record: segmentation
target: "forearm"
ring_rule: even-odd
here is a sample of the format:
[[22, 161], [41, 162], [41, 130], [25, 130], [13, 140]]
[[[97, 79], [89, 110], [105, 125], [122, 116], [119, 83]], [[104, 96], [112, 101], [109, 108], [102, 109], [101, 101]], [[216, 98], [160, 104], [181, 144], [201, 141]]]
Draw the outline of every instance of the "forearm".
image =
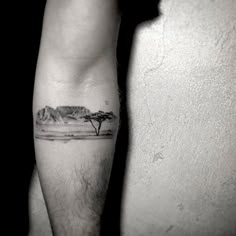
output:
[[[109, 125], [112, 129], [112, 135], [109, 130], [109, 136], [104, 137], [102, 126], [98, 138], [94, 128], [89, 123], [84, 123], [85, 127], [80, 124], [85, 121], [78, 121], [80, 126], [73, 125], [72, 127], [62, 124], [57, 124], [54, 126], [38, 124], [35, 128], [35, 142], [37, 165], [44, 194], [48, 207], [49, 213], [56, 235], [65, 235], [64, 229], [69, 231], [69, 235], [73, 235], [69, 230], [74, 230], [78, 233], [78, 228], [81, 230], [88, 226], [90, 231], [93, 225], [97, 227], [102, 208], [110, 173], [117, 129], [118, 125], [118, 115], [117, 90], [114, 85], [106, 85], [106, 90], [100, 86], [95, 87], [83, 92], [78, 88], [68, 89], [71, 91], [60, 91], [66, 89], [64, 85], [60, 88], [55, 88], [51, 85], [47, 85], [47, 89], [42, 89], [40, 85], [36, 85], [35, 92], [34, 107], [35, 121], [39, 119], [36, 113], [47, 105], [55, 109], [58, 106], [84, 106], [94, 112], [101, 110], [106, 111], [113, 111], [116, 116], [115, 121]], [[47, 132], [55, 129], [58, 133]], [[63, 119], [70, 123], [69, 119], [64, 117]], [[95, 128], [99, 126], [94, 121]], [[70, 122], [74, 124], [76, 123], [74, 120]], [[105, 127], [104, 132], [108, 132]], [[86, 132], [89, 132], [88, 136]]]
[[[83, 47], [77, 50], [77, 45], [73, 46], [73, 56], [66, 50], [59, 47], [53, 47], [48, 39], [47, 29], [43, 37], [36, 75], [33, 106], [36, 160], [41, 184], [53, 231], [55, 235], [99, 235], [99, 225], [109, 179], [119, 121], [119, 104], [117, 82], [116, 78], [115, 47], [105, 47], [100, 51], [95, 48], [88, 53], [82, 51]], [[80, 41], [86, 48], [88, 42], [84, 39]], [[75, 38], [79, 35], [83, 38], [83, 34], [79, 31]], [[52, 25], [52, 29], [56, 26]]]

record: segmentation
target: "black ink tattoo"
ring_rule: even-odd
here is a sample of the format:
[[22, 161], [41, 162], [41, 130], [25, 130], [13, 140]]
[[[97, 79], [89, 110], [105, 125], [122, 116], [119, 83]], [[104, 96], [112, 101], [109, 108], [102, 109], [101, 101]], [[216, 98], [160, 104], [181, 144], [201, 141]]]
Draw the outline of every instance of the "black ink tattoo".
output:
[[55, 109], [51, 107], [47, 106], [38, 111], [36, 115], [35, 128], [35, 137], [40, 139], [53, 140], [60, 140], [83, 139], [97, 139], [112, 138], [114, 132], [116, 117], [111, 110], [111, 112], [97, 111], [99, 112], [90, 112], [90, 110], [85, 107], [81, 106], [60, 106]]

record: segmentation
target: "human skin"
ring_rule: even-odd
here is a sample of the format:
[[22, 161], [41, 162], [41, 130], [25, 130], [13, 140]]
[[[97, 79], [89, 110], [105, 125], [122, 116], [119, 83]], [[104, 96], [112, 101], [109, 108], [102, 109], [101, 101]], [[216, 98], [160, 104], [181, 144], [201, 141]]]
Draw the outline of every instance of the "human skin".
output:
[[[119, 122], [119, 103], [116, 68], [116, 45], [120, 19], [116, 0], [93, 0], [89, 1], [77, 0], [48, 0], [45, 11], [44, 21], [35, 81], [33, 105], [36, 161], [36, 170], [30, 196], [31, 210], [31, 228], [30, 235], [92, 235], [99, 235], [100, 221], [110, 174]], [[71, 132], [71, 126], [65, 125], [66, 121], [70, 124], [77, 122], [90, 131], [91, 136], [74, 136]], [[49, 135], [51, 127], [56, 127], [60, 130], [59, 134], [66, 134], [62, 140], [55, 137], [49, 140], [45, 132]], [[65, 116], [55, 108], [63, 105], [63, 110], [73, 110]], [[39, 232], [42, 217], [48, 228]], [[84, 128], [77, 127], [75, 132], [85, 132]], [[88, 109], [87, 113], [81, 112], [82, 107]], [[42, 204], [37, 211], [37, 200]], [[104, 129], [109, 124], [109, 132]], [[102, 124], [97, 117], [102, 118]], [[89, 122], [95, 125], [90, 127]]]

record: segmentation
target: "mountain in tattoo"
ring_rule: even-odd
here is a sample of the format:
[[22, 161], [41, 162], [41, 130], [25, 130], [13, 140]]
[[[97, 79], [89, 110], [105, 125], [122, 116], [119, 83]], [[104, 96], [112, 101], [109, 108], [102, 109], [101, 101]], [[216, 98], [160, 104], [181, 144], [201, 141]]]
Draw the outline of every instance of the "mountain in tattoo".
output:
[[38, 111], [36, 118], [36, 124], [59, 124], [68, 123], [71, 119], [74, 120], [78, 120], [80, 119], [84, 116], [90, 114], [90, 111], [86, 108], [82, 106], [60, 106], [55, 109], [48, 106], [45, 107]]
[[55, 109], [49, 106], [45, 106], [45, 107], [39, 110], [36, 115], [36, 128], [35, 132], [36, 138], [51, 140], [60, 140], [83, 139], [90, 139], [107, 138], [111, 138], [113, 134], [115, 126], [114, 124], [117, 120], [115, 115], [112, 111], [108, 112], [100, 111], [92, 112], [85, 107], [81, 106], [59, 106], [55, 108]]
[[91, 113], [90, 110], [82, 106], [58, 106], [56, 109], [60, 114], [62, 117], [70, 117], [76, 119], [81, 118], [83, 116]]
[[46, 107], [38, 111], [37, 115], [36, 116], [36, 124], [40, 124], [53, 123], [64, 123], [63, 119], [59, 112], [56, 110], [48, 106], [46, 106]]

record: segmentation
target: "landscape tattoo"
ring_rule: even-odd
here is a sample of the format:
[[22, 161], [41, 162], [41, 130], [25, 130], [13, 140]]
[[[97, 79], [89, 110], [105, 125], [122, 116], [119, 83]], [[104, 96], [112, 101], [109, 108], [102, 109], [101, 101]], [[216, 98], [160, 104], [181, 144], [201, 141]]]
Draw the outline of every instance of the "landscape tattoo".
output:
[[35, 128], [35, 138], [41, 139], [52, 140], [90, 139], [103, 139], [112, 138], [114, 132], [116, 120], [118, 120], [111, 110], [111, 112], [97, 111], [99, 112], [90, 112], [90, 110], [85, 107], [81, 106], [59, 106], [55, 109], [46, 105], [45, 107], [39, 110], [36, 115]]

